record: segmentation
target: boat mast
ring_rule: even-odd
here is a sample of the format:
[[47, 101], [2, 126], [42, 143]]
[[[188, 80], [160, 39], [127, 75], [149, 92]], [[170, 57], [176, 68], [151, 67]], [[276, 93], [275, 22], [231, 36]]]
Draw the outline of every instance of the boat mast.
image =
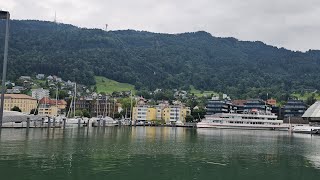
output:
[[72, 97], [69, 108], [67, 115], [67, 119], [69, 117], [70, 113], [71, 110], [72, 112], [73, 99], [73, 95]]
[[76, 81], [75, 83], [74, 96], [73, 103], [74, 101], [73, 105], [74, 115], [75, 118], [75, 111], [76, 97]]
[[132, 109], [133, 105], [132, 96], [132, 90], [130, 90], [130, 104], [131, 102], [130, 111], [130, 118], [132, 121]]
[[97, 101], [99, 101], [99, 97], [97, 95], [96, 104], [96, 109], [97, 115], [95, 116], [99, 117], [99, 110], [98, 106], [99, 102]]
[[58, 85], [56, 88], [56, 116], [58, 116]]
[[113, 102], [114, 104], [112, 114], [113, 112], [113, 117], [114, 119], [115, 107], [115, 99], [114, 97]]
[[[106, 111], [107, 107], [106, 109], [107, 104], [106, 100], [105, 103], [103, 103], [103, 99], [102, 97], [102, 109], [103, 107], [102, 113], [102, 117], [105, 117], [107, 114], [107, 109]], [[103, 104], [105, 104], [105, 106], [103, 106]], [[99, 105], [99, 107], [100, 107], [100, 106]]]

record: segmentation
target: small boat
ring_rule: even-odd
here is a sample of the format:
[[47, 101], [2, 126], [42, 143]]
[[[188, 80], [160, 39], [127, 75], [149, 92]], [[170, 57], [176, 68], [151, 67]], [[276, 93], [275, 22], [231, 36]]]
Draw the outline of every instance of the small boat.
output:
[[91, 118], [93, 125], [94, 126], [117, 126], [119, 125], [118, 121], [117, 121], [110, 117], [106, 116], [107, 117], [95, 117]]
[[80, 120], [80, 124], [86, 124], [86, 122], [83, 118], [77, 117], [73, 117], [75, 118], [69, 118], [66, 120], [66, 124], [78, 124]]
[[297, 125], [296, 126], [292, 128], [292, 132], [296, 133], [311, 134], [320, 134], [320, 127], [311, 126]]

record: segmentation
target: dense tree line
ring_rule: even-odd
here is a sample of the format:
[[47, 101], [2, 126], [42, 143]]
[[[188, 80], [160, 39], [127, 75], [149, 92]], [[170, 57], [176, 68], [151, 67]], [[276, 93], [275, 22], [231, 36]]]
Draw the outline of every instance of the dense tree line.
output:
[[[239, 41], [233, 38], [219, 38], [205, 32], [201, 32], [177, 34], [163, 34], [129, 30], [108, 32], [97, 29], [84, 29], [69, 25], [38, 21], [11, 21], [11, 22], [8, 73], [8, 78], [13, 80], [22, 75], [30, 75], [38, 73], [55, 74], [65, 79], [88, 85], [95, 84], [94, 75], [103, 76], [118, 81], [134, 84], [138, 90], [153, 90], [157, 88], [168, 89], [174, 88], [188, 90], [191, 84], [201, 90], [212, 90], [229, 94], [234, 98], [263, 97], [268, 93], [270, 96], [285, 100], [293, 91], [320, 90], [320, 80], [318, 72], [320, 60], [320, 51], [295, 52], [280, 48], [269, 46], [261, 42], [251, 42]], [[0, 42], [3, 42], [4, 28], [0, 29]], [[3, 49], [3, 43], [0, 43], [0, 48]], [[5, 27], [1, 21], [0, 27]]]

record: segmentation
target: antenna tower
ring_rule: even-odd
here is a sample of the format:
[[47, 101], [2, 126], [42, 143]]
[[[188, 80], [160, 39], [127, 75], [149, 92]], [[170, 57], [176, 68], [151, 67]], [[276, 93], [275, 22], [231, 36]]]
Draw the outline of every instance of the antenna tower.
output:
[[56, 15], [56, 11], [55, 10], [54, 22], [55, 23], [57, 23]]

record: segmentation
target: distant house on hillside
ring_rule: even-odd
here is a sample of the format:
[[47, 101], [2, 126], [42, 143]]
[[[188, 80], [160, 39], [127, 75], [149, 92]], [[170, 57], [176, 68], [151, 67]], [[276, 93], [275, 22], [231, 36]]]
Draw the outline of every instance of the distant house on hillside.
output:
[[62, 82], [62, 78], [59, 77], [54, 75], [55, 76], [52, 76], [54, 81], [58, 82]]
[[158, 89], [158, 88], [155, 90], [154, 91], [155, 94], [163, 91], [161, 90], [163, 89]]
[[62, 82], [62, 78], [57, 77], [56, 80], [56, 82]]
[[176, 98], [180, 97], [184, 99], [187, 98], [187, 93], [188, 95], [187, 91], [177, 91], [174, 93], [174, 97]]
[[25, 90], [25, 88], [21, 86], [15, 86], [11, 89], [15, 89], [21, 91]]
[[7, 89], [6, 92], [8, 94], [19, 94], [22, 92], [20, 90], [16, 89]]
[[31, 80], [31, 77], [29, 76], [20, 76], [19, 79], [22, 80], [27, 80], [27, 81]]
[[66, 82], [67, 87], [68, 86], [74, 86], [74, 83], [69, 80]]
[[32, 92], [32, 97], [38, 100], [39, 100], [45, 97], [49, 97], [50, 93], [49, 90], [41, 88], [37, 89], [33, 89], [31, 90]]
[[43, 74], [38, 74], [37, 73], [36, 78], [40, 80], [45, 78], [45, 75]]
[[12, 87], [15, 86], [15, 83], [11, 82], [12, 81], [9, 81], [5, 82], [5, 84], [6, 86], [11, 85]]
[[54, 79], [50, 74], [47, 78], [47, 80], [52, 81]]

